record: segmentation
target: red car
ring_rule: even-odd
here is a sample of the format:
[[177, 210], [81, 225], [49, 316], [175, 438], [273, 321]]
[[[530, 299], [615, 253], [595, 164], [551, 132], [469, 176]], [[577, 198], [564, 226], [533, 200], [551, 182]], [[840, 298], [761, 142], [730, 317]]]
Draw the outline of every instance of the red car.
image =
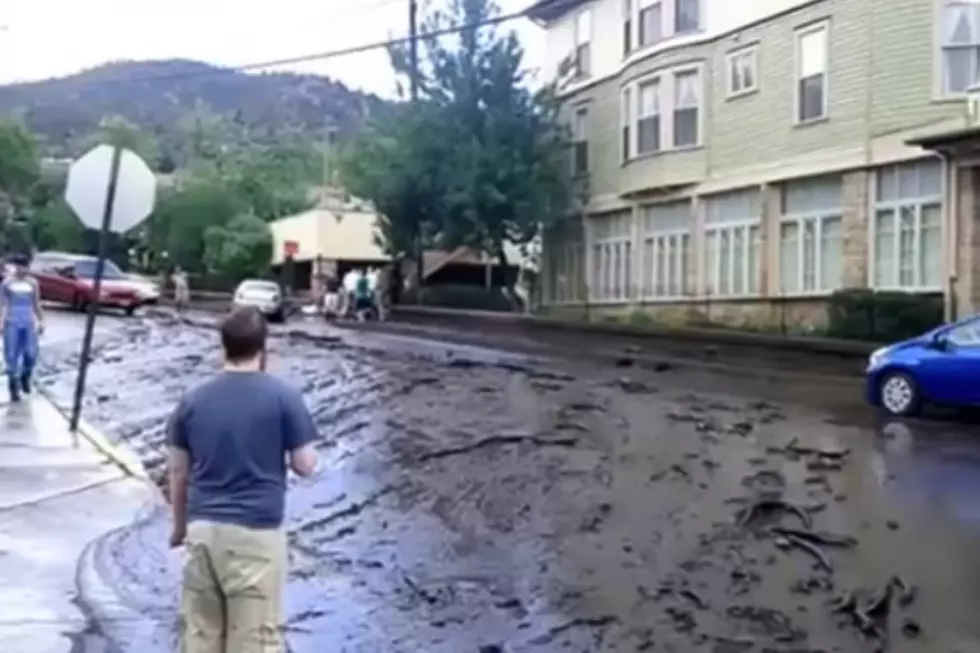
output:
[[[57, 252], [46, 252], [35, 255], [31, 263], [30, 273], [37, 280], [42, 300], [66, 304], [77, 310], [84, 310], [97, 299], [94, 293], [94, 278], [97, 261], [95, 257]], [[148, 301], [140, 285], [132, 281], [112, 262], [106, 259], [98, 304], [104, 307], [122, 309], [128, 315], [132, 315], [136, 309]]]

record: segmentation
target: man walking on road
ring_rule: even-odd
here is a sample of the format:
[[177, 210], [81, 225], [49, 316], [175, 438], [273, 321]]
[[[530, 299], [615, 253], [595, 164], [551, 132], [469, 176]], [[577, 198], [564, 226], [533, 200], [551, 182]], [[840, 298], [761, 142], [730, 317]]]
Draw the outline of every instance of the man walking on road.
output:
[[14, 402], [20, 401], [21, 393], [29, 393], [31, 389], [32, 374], [38, 355], [38, 336], [43, 330], [43, 317], [38, 290], [35, 281], [28, 276], [29, 259], [24, 255], [16, 255], [10, 259], [15, 269], [11, 276], [4, 278], [0, 295], [0, 327], [3, 331], [3, 345], [10, 400]]
[[253, 306], [233, 310], [220, 327], [225, 364], [223, 372], [184, 395], [168, 424], [170, 463], [169, 490], [174, 519], [171, 546], [187, 545], [181, 603], [181, 653], [285, 653], [285, 643], [280, 629], [287, 557], [283, 520], [287, 466], [303, 478], [312, 475], [317, 467], [316, 428], [299, 392], [265, 372], [267, 327], [264, 317]]
[[174, 271], [171, 278], [174, 289], [174, 298], [175, 306], [178, 311], [182, 311], [188, 307], [190, 300], [190, 296], [189, 281], [187, 275], [179, 265]]

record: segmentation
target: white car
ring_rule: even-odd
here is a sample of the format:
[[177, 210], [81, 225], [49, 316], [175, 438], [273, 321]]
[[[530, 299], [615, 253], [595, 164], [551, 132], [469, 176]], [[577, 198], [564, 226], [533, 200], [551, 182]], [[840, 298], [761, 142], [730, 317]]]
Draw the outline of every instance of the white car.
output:
[[151, 279], [141, 275], [135, 274], [127, 275], [144, 304], [155, 304], [159, 302], [161, 295], [161, 290], [158, 284]]
[[253, 306], [263, 313], [271, 322], [283, 322], [286, 316], [285, 305], [281, 288], [278, 283], [273, 281], [254, 279], [249, 279], [240, 283], [235, 292], [233, 302], [235, 306]]

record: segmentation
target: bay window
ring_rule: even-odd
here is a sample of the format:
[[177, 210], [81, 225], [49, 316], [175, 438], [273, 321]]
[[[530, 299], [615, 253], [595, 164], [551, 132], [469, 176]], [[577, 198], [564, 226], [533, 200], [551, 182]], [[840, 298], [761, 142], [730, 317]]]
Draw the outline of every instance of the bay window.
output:
[[688, 277], [688, 268], [691, 257], [691, 205], [688, 200], [644, 207], [643, 212], [644, 219], [643, 226], [641, 260], [642, 264], [641, 299], [679, 298], [689, 294], [691, 290]]
[[701, 146], [702, 137], [701, 130], [703, 88], [703, 76], [700, 68], [686, 68], [662, 73], [654, 77], [645, 78], [622, 89], [622, 153], [624, 161], [636, 156], [641, 156], [676, 149], [684, 149]]
[[590, 274], [590, 300], [605, 302], [626, 301], [632, 297], [632, 223], [631, 214], [627, 213], [614, 216], [603, 216], [590, 219], [591, 237], [592, 268]]
[[704, 276], [706, 294], [710, 296], [735, 296], [756, 295], [759, 290], [759, 250], [761, 211], [761, 198], [758, 189], [747, 189], [706, 197]]
[[639, 85], [638, 90], [637, 145], [637, 154], [642, 155], [660, 151], [660, 136], [661, 131], [660, 108], [661, 85], [658, 78]]
[[622, 161], [625, 162], [631, 158], [633, 149], [632, 144], [632, 132], [631, 127], [633, 120], [632, 89], [629, 86], [622, 90], [621, 105], [621, 153]]
[[876, 289], [937, 290], [942, 287], [942, 168], [939, 159], [925, 159], [877, 169], [875, 173], [872, 255], [873, 285]]
[[699, 145], [700, 101], [701, 92], [700, 85], [700, 73], [696, 70], [675, 73], [674, 88], [673, 144], [675, 148], [691, 147]]
[[782, 293], [807, 293], [832, 291], [841, 287], [843, 279], [842, 198], [842, 180], [839, 175], [817, 178], [787, 182], [782, 188], [782, 213], [780, 229], [780, 287]]

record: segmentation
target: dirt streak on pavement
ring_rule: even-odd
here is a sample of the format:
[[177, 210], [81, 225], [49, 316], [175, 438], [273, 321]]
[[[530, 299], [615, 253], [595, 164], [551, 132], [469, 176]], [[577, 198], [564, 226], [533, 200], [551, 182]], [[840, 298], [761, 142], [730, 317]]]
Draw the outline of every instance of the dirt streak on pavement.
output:
[[[892, 457], [887, 440], [854, 419], [853, 401], [835, 415], [750, 396], [833, 394], [807, 385], [788, 391], [786, 381], [751, 389], [748, 380], [667, 366], [655, 371], [563, 361], [541, 361], [474, 348], [449, 348], [426, 342], [358, 335], [343, 343], [282, 336], [272, 342], [274, 370], [301, 386], [321, 432], [319, 447], [331, 470], [319, 478], [291, 483], [287, 520], [291, 561], [286, 632], [292, 651], [406, 652], [666, 651], [763, 652], [869, 651], [886, 645], [895, 651], [972, 651], [979, 647], [974, 524], [942, 502], [949, 494], [931, 487], [934, 473], [904, 448]], [[152, 471], [161, 465], [163, 422], [180, 393], [216, 370], [219, 356], [213, 331], [144, 320], [101, 340], [90, 375], [87, 417], [135, 448]], [[93, 618], [92, 628], [120, 651], [167, 651], [172, 644], [178, 578], [176, 561], [164, 553], [166, 522], [161, 515], [104, 538], [91, 564], [130, 606], [135, 629], [122, 620]], [[63, 401], [70, 399], [75, 362], [68, 350], [48, 353], [47, 389]], [[915, 484], [923, 475], [932, 494]]]

